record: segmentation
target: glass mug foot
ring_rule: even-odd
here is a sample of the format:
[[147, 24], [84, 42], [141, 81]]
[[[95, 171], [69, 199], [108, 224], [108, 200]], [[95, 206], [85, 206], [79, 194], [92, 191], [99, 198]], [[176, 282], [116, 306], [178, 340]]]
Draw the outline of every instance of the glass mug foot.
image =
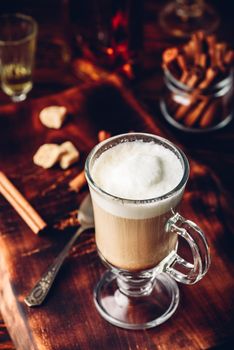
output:
[[171, 317], [177, 309], [179, 301], [179, 290], [177, 284], [170, 276], [165, 273], [158, 274], [152, 283], [152, 287], [149, 294], [143, 295], [140, 297], [125, 294], [119, 287], [117, 275], [107, 270], [97, 285], [94, 291], [94, 301], [97, 309], [103, 318], [114, 325], [122, 328], [135, 330], [151, 328], [161, 324]]

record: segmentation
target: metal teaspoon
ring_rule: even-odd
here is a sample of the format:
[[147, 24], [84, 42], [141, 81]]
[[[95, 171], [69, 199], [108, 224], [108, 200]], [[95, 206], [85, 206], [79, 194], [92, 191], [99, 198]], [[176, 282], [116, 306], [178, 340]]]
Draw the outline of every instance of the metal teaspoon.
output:
[[24, 300], [24, 301], [29, 307], [38, 306], [42, 304], [51, 288], [52, 285], [60, 269], [72, 246], [76, 240], [80, 235], [80, 234], [86, 230], [94, 227], [94, 221], [92, 204], [90, 195], [87, 195], [82, 202], [79, 209], [78, 214], [78, 218], [80, 225], [79, 229], [76, 232], [60, 253], [55, 259], [48, 269], [38, 281], [28, 295]]

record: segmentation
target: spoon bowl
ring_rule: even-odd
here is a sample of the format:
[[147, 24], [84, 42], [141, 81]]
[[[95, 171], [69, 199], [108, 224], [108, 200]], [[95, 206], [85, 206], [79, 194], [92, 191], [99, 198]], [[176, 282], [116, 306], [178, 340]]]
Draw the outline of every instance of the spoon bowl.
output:
[[92, 202], [90, 194], [88, 194], [84, 199], [81, 204], [78, 213], [78, 220], [82, 228], [83, 227], [89, 226], [94, 227], [94, 218]]

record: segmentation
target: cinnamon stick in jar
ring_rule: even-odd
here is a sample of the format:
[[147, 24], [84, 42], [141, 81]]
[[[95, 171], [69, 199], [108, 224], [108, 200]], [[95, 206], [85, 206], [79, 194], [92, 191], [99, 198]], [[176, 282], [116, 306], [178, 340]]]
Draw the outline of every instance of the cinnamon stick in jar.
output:
[[202, 115], [201, 119], [200, 117], [199, 126], [202, 128], [206, 128], [212, 126], [216, 118], [216, 116], [218, 108], [218, 101], [214, 101], [212, 102], [211, 102], [207, 109], [206, 109]]
[[[194, 103], [196, 103], [197, 98], [199, 94], [199, 90], [194, 90], [194, 92], [193, 93], [187, 92], [188, 103], [183, 105], [179, 106], [175, 112], [175, 119], [178, 120], [178, 121], [183, 119], [186, 114], [190, 109]], [[189, 88], [191, 88], [195, 87], [195, 86], [200, 79], [201, 75], [200, 76], [200, 71], [196, 70], [198, 71], [193, 71], [188, 77], [186, 84]]]
[[207, 62], [207, 55], [204, 53], [202, 53], [202, 55], [201, 53], [197, 59], [197, 65], [202, 68], [203, 72], [204, 71], [206, 70]]
[[173, 47], [174, 48], [166, 49], [163, 53], [163, 64], [165, 64], [165, 67], [169, 69], [170, 69], [170, 65], [175, 61], [178, 55], [178, 49]]
[[[200, 102], [198, 97], [200, 93], [201, 95], [203, 90], [210, 88], [218, 73], [217, 69], [211, 67], [207, 69], [205, 77], [199, 84], [197, 90], [195, 90], [191, 97], [191, 103], [192, 101], [194, 106], [195, 105], [194, 109], [190, 112], [188, 112], [192, 114], [186, 118], [184, 122], [185, 125], [190, 127], [194, 125], [199, 119], [200, 114], [204, 111], [210, 102], [210, 99], [206, 98], [205, 98]], [[175, 118], [178, 120], [182, 119], [189, 110], [188, 106], [183, 106], [179, 107], [175, 114]]]
[[224, 55], [224, 62], [227, 68], [228, 67], [230, 66], [233, 65], [234, 59], [234, 52], [231, 50], [227, 51]]
[[203, 112], [207, 106], [210, 101], [210, 99], [209, 98], [205, 98], [200, 102], [198, 103], [192, 111], [190, 111], [186, 118], [184, 120], [184, 124], [189, 127], [191, 127], [195, 125], [199, 120], [200, 119]]
[[225, 70], [225, 64], [224, 60], [225, 54], [227, 47], [228, 46], [224, 43], [220, 43], [216, 44], [216, 49], [215, 53], [216, 61], [216, 65], [223, 73]]
[[198, 88], [201, 89], [208, 89], [213, 83], [218, 74], [218, 70], [217, 69], [213, 67], [209, 67], [206, 71], [206, 73], [204, 79], [199, 83]]
[[[167, 95], [166, 105], [173, 103], [173, 109], [168, 108], [171, 112], [171, 114], [176, 120], [185, 125], [190, 127], [195, 125], [201, 128], [209, 127], [220, 121], [230, 114], [230, 101], [232, 80], [231, 75], [231, 69], [234, 62], [234, 51], [230, 49], [226, 43], [222, 42], [218, 42], [215, 35], [210, 35], [206, 36], [203, 32], [195, 32], [187, 43], [180, 47], [175, 47], [166, 50], [168, 54], [161, 56], [169, 61], [163, 63], [163, 68], [166, 68], [174, 79], [170, 81], [170, 75], [166, 73], [166, 78], [171, 82], [168, 85], [171, 95]], [[221, 95], [219, 97], [215, 91], [223, 88], [218, 86], [218, 83], [229, 77], [230, 78], [225, 81], [229, 90], [225, 96]], [[220, 118], [217, 117], [217, 112], [214, 107], [220, 108], [220, 104], [224, 106], [221, 110]], [[171, 56], [174, 60], [168, 60]], [[221, 94], [225, 93], [220, 90]], [[215, 102], [219, 99], [219, 103]], [[175, 87], [172, 90], [171, 86]], [[213, 87], [216, 89], [214, 92]]]
[[208, 35], [206, 39], [208, 46], [208, 51], [210, 59], [210, 65], [211, 67], [215, 67], [216, 66], [215, 51], [216, 41], [216, 37], [213, 35], [209, 35], [209, 37]]
[[204, 40], [204, 33], [199, 31], [200, 32], [196, 32], [192, 35], [192, 39], [191, 39], [194, 43], [194, 64], [196, 67], [199, 63], [201, 54], [203, 54]]

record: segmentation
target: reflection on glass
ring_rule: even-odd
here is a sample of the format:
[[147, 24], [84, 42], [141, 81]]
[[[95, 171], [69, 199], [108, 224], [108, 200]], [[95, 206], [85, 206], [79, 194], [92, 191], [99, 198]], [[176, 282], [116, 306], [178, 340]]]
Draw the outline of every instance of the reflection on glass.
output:
[[143, 1], [126, 0], [91, 0], [86, 2], [71, 0], [70, 5], [72, 27], [75, 34], [75, 40], [83, 58], [87, 59], [109, 70], [113, 70], [129, 78], [133, 78], [133, 66], [137, 65], [140, 53], [142, 49], [142, 36], [143, 30], [142, 26], [143, 14]]

